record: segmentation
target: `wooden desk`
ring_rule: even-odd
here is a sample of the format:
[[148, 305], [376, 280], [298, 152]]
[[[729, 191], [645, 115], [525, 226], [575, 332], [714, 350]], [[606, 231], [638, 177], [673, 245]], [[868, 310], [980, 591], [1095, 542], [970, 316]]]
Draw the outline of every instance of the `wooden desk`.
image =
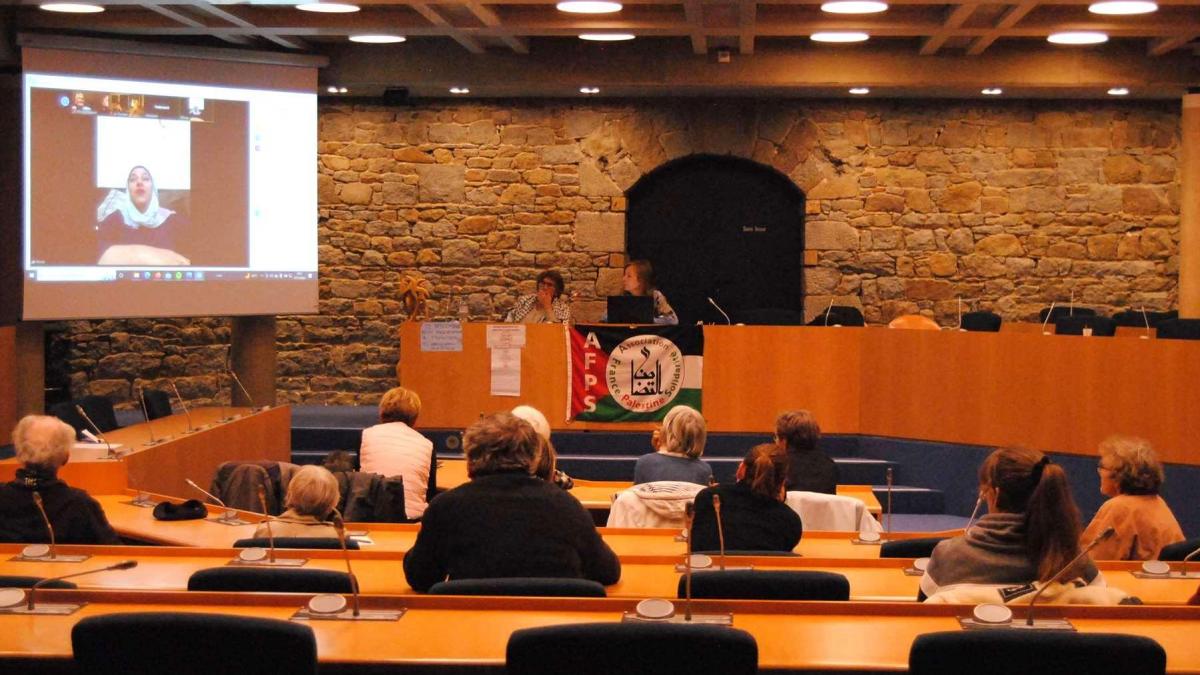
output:
[[[633, 599], [492, 598], [414, 596], [364, 598], [363, 608], [407, 608], [407, 614], [397, 622], [310, 621], [321, 663], [343, 671], [372, 666], [502, 666], [508, 638], [516, 629], [559, 624], [614, 621], [635, 606]], [[733, 612], [735, 626], [752, 634], [758, 643], [760, 669], [767, 670], [850, 670], [904, 672], [912, 642], [922, 633], [959, 630], [955, 616], [964, 612], [962, 607], [891, 603], [768, 602], [756, 601], [697, 601], [695, 612]], [[0, 615], [0, 663], [8, 669], [28, 658], [62, 661], [71, 658], [70, 631], [83, 617], [134, 611], [171, 611], [232, 614], [288, 620], [304, 596], [270, 594], [114, 592], [80, 590], [45, 592], [46, 601], [89, 603], [70, 616], [42, 616]], [[1082, 632], [1119, 632], [1149, 636], [1165, 647], [1169, 673], [1200, 673], [1200, 642], [1194, 638], [1200, 628], [1200, 608], [1124, 607], [1073, 607], [1051, 611], [1068, 617]]]
[[[772, 428], [778, 411], [800, 407], [812, 410], [826, 433], [864, 434], [992, 446], [1018, 443], [1048, 450], [1093, 456], [1100, 440], [1117, 432], [1148, 438], [1166, 462], [1200, 464], [1200, 453], [1191, 441], [1200, 436], [1200, 416], [1190, 414], [1192, 384], [1200, 379], [1200, 343], [1192, 341], [1042, 335], [1038, 332], [1014, 330], [997, 333], [813, 327], [705, 326], [704, 413], [712, 432], [761, 432]], [[401, 327], [401, 361], [397, 369], [402, 384], [420, 392], [426, 407], [421, 422], [430, 427], [464, 428], [480, 413], [511, 408], [515, 399], [489, 396], [490, 370], [483, 323], [464, 326], [464, 352], [421, 352], [419, 324], [407, 323]], [[566, 346], [561, 325], [527, 326], [527, 345], [522, 356], [522, 401], [540, 408], [556, 429], [650, 429], [651, 423], [604, 424], [566, 421]]]
[[[192, 495], [196, 492], [185, 483], [188, 478], [207, 488], [221, 462], [238, 460], [264, 460], [291, 461], [290, 433], [291, 415], [290, 406], [279, 406], [256, 412], [246, 408], [200, 408], [191, 411], [191, 422], [196, 430], [190, 433], [187, 415], [179, 414], [118, 429], [106, 434], [107, 439], [124, 454], [120, 460], [103, 459], [106, 451], [89, 449], [73, 451], [71, 461], [60, 470], [59, 476], [69, 484], [95, 494], [117, 493], [128, 487], [164, 494]], [[0, 481], [12, 480], [18, 464], [12, 459], [0, 461]], [[151, 445], [151, 432], [162, 441]], [[223, 423], [223, 417], [237, 415]]]

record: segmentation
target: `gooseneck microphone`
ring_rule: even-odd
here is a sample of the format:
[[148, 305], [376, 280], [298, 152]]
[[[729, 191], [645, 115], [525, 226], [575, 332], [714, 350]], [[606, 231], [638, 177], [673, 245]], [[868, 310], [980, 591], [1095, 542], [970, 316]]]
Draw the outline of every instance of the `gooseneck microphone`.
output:
[[1076, 556], [1064, 566], [1036, 592], [1030, 601], [1026, 622], [1026, 626], [1033, 626], [1035, 603], [1048, 587], [1069, 571], [1082, 559], [1101, 543], [1115, 535], [1116, 531], [1114, 527], [1109, 527], [1101, 533]]
[[56, 537], [54, 529], [44, 507], [44, 503], [42, 497], [38, 492], [34, 491], [32, 494], [33, 501], [39, 512], [43, 520], [49, 535], [50, 540], [49, 547], [49, 557], [53, 560], [56, 556]]
[[260, 484], [257, 491], [257, 496], [266, 519], [264, 522], [266, 528], [269, 547], [268, 550], [268, 562], [272, 564], [276, 563], [275, 548], [275, 543], [271, 523], [272, 519], [267, 504], [265, 493], [265, 487]]
[[688, 538], [688, 554], [685, 560], [685, 610], [684, 621], [692, 621], [692, 567], [691, 550], [694, 540], [694, 527], [695, 509], [694, 502], [690, 501], [685, 504], [685, 515]]
[[31, 612], [35, 609], [35, 595], [37, 590], [43, 586], [52, 582], [58, 581], [85, 575], [109, 571], [125, 570], [133, 568], [138, 565], [138, 561], [134, 560], [126, 560], [101, 568], [76, 572], [56, 577], [42, 579], [33, 584], [30, 588], [27, 597], [27, 602], [26, 611]]
[[150, 437], [150, 444], [153, 445], [158, 443], [148, 411], [148, 408], [146, 402], [144, 389], [140, 389], [138, 394], [141, 409], [143, 413], [144, 417]]
[[174, 379], [169, 378], [168, 381], [171, 386], [173, 391], [183, 410], [187, 421], [188, 428], [188, 432], [194, 431], [190, 410], [180, 393]]
[[231, 367], [228, 371], [234, 381], [238, 386], [243, 395], [245, 396], [250, 405], [252, 412], [257, 407], [252, 397], [241, 381], [236, 372]]
[[982, 494], [977, 499], [973, 510], [964, 528], [964, 535], [968, 532], [971, 526], [975, 521], [979, 511], [984, 501]]
[[829, 324], [830, 316], [833, 304], [834, 304], [834, 299], [835, 298], [831, 297], [829, 304], [825, 312], [824, 326], [828, 328]]
[[1200, 548], [1197, 548], [1183, 558], [1180, 571], [1182, 577], [1187, 577], [1187, 563], [1194, 559], [1200, 552]]
[[1047, 331], [1047, 326], [1051, 320], [1056, 304], [1053, 300], [1047, 312], [1045, 320], [1043, 321], [1042, 330], [1042, 335], [1047, 335], [1051, 334]]
[[722, 519], [721, 514], [721, 503], [720, 496], [715, 493], [712, 496], [712, 505], [714, 510], [718, 534], [719, 552], [719, 569], [724, 571], [725, 567], [725, 544]]
[[890, 537], [892, 526], [893, 490], [894, 475], [892, 467], [888, 467], [886, 471], [887, 491], [887, 510], [885, 518], [886, 526], [886, 532]]
[[98, 427], [91, 419], [81, 405], [74, 405], [76, 411], [85, 421], [96, 435], [107, 447], [107, 459], [115, 459], [119, 458], [112, 446]]
[[732, 324], [731, 320], [729, 316], [717, 303], [712, 297], [706, 297], [707, 301], [715, 308], [716, 308], [726, 320], [726, 325], [730, 325]]
[[337, 534], [351, 584], [352, 598], [352, 616], [356, 617], [360, 617], [359, 592], [359, 585], [357, 579], [352, 570], [346, 540], [345, 524], [342, 515], [335, 510], [333, 514], [332, 519]]
[[225, 511], [215, 522], [232, 525], [235, 524], [246, 524], [239, 520], [235, 511], [229, 507], [220, 499], [211, 493], [202, 488], [189, 478], [184, 480], [189, 486], [203, 494], [225, 510]]

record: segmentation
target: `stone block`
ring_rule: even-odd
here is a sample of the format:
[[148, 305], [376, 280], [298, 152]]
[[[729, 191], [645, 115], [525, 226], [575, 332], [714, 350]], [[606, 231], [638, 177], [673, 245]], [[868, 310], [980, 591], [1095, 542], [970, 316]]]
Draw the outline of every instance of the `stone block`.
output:
[[950, 121], [937, 133], [936, 145], [943, 147], [956, 148], [967, 148], [979, 145], [983, 128], [974, 124], [958, 121]]
[[480, 257], [480, 246], [477, 242], [463, 239], [448, 241], [442, 247], [442, 263], [446, 265], [467, 266], [478, 266]]
[[534, 226], [521, 226], [519, 250], [529, 252], [558, 251], [559, 230], [554, 227]]
[[903, 196], [886, 193], [873, 193], [866, 198], [865, 203], [865, 210], [870, 211], [881, 212], [902, 213], [905, 208], [905, 199]]
[[584, 196], [620, 196], [624, 193], [616, 183], [599, 169], [594, 162], [587, 161], [580, 164], [579, 168], [580, 190]]
[[578, 164], [583, 158], [583, 153], [577, 145], [549, 145], [539, 149], [538, 152], [542, 163], [550, 165], [569, 164]]
[[437, 123], [428, 125], [428, 138], [431, 143], [447, 143], [454, 144], [467, 143], [469, 136], [469, 130], [467, 126], [460, 124]]
[[477, 216], [469, 216], [459, 221], [457, 228], [458, 233], [463, 234], [485, 234], [496, 229], [498, 222], [498, 217], [489, 215], [479, 215]]
[[563, 116], [564, 130], [566, 137], [576, 139], [583, 138], [594, 132], [602, 126], [604, 121], [604, 116], [601, 112], [582, 110], [570, 110]]
[[370, 294], [370, 286], [368, 282], [360, 280], [352, 280], [334, 279], [330, 281], [330, 292], [334, 297], [347, 298], [351, 299], [364, 297]]
[[419, 179], [418, 185], [420, 202], [425, 203], [452, 202], [462, 202], [465, 197], [465, 167], [460, 165], [418, 165], [416, 169]]
[[410, 205], [417, 203], [417, 187], [415, 186], [397, 182], [382, 182], [381, 196], [384, 204], [389, 205]]
[[805, 248], [813, 250], [839, 250], [850, 251], [858, 248], [859, 238], [857, 229], [845, 223], [836, 221], [811, 221], [805, 224]]
[[952, 276], [957, 273], [958, 269], [957, 264], [957, 256], [951, 253], [945, 252], [938, 252], [930, 255], [926, 262], [932, 274], [938, 277], [947, 277]]
[[393, 151], [393, 157], [396, 161], [415, 164], [431, 164], [435, 162], [432, 156], [413, 147], [406, 147]]
[[808, 200], [834, 199], [858, 197], [860, 192], [857, 176], [849, 174], [824, 178], [813, 187], [806, 195]]
[[578, 212], [576, 216], [575, 233], [576, 248], [594, 252], [619, 252], [625, 249], [625, 218], [623, 213]]
[[499, 139], [495, 123], [490, 120], [478, 120], [470, 123], [467, 127], [467, 138], [468, 142], [479, 145], [496, 144]]
[[534, 188], [525, 184], [516, 183], [508, 185], [504, 190], [500, 196], [499, 201], [503, 204], [530, 204], [534, 203], [536, 196]]
[[1140, 182], [1143, 169], [1142, 163], [1128, 155], [1114, 155], [1105, 158], [1103, 162], [1103, 172], [1105, 181], [1111, 184], [1127, 184]]
[[980, 197], [982, 193], [982, 187], [980, 183], [973, 181], [955, 184], [948, 186], [935, 201], [939, 209], [943, 212], [954, 213], [973, 212], [978, 210]]
[[342, 202], [346, 204], [357, 205], [363, 205], [370, 204], [372, 199], [373, 189], [371, 185], [362, 183], [348, 183], [341, 186], [339, 195]]
[[1169, 210], [1164, 196], [1158, 189], [1147, 187], [1126, 187], [1122, 192], [1123, 210], [1128, 213], [1141, 215], [1163, 213]]
[[594, 291], [597, 297], [606, 297], [612, 295], [620, 295], [623, 291], [623, 268], [602, 268], [598, 270]]
[[816, 267], [804, 269], [805, 289], [808, 296], [834, 293], [840, 283], [843, 276], [838, 269], [831, 267]]
[[1001, 277], [1007, 275], [1007, 269], [1001, 260], [985, 254], [974, 253], [962, 257], [959, 261], [965, 275], [988, 278]]
[[984, 237], [976, 243], [976, 252], [998, 257], [1020, 256], [1025, 254], [1025, 250], [1017, 237], [1007, 233], [1002, 233]]

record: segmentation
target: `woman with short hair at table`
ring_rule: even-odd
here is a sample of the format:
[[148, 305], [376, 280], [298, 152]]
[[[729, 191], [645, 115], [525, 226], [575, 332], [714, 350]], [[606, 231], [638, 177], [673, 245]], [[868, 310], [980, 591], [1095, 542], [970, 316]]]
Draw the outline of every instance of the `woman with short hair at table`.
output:
[[[1022, 584], [1048, 581], [1080, 553], [1080, 518], [1078, 509], [1072, 498], [1064, 470], [1041, 451], [1018, 448], [1002, 448], [991, 453], [979, 469], [979, 489], [989, 511], [961, 536], [939, 543], [934, 550], [920, 584], [921, 592], [928, 597], [950, 586], [965, 584]], [[1103, 579], [1092, 561], [1085, 556], [1064, 578], [1081, 578], [1088, 584], [1103, 584]]]
[[635, 463], [634, 484], [662, 481], [677, 481], [708, 485], [712, 479], [712, 469], [707, 463], [699, 459], [703, 452], [706, 440], [706, 423], [701, 414], [690, 406], [678, 405], [667, 413], [660, 428], [653, 433], [651, 441], [657, 452], [642, 455]]
[[550, 426], [544, 415], [536, 408], [526, 405], [519, 405], [512, 410], [513, 415], [528, 422], [538, 434], [540, 440], [538, 459], [535, 464], [534, 475], [568, 490], [574, 487], [573, 480], [564, 472], [557, 468], [557, 454], [550, 437]]
[[1112, 436], [1099, 445], [1099, 491], [1109, 498], [1100, 508], [1082, 535], [1080, 542], [1085, 545], [1110, 526], [1117, 532], [1091, 552], [1092, 557], [1098, 560], [1153, 560], [1163, 547], [1185, 539], [1180, 526], [1169, 507], [1159, 494], [1164, 478], [1163, 468], [1148, 440], [1132, 437]]
[[402, 387], [394, 387], [384, 394], [379, 405], [380, 423], [363, 430], [359, 456], [361, 471], [389, 477], [400, 476], [403, 481], [405, 500], [405, 515], [410, 520], [420, 519], [426, 509], [431, 467], [434, 460], [433, 443], [413, 428], [422, 408], [421, 400], [415, 391]]
[[537, 275], [535, 293], [521, 296], [504, 318], [507, 323], [568, 323], [571, 319], [571, 311], [570, 296], [564, 294], [566, 284], [561, 274], [554, 270], [546, 270]]
[[286, 487], [285, 510], [278, 518], [271, 519], [269, 530], [266, 523], [260, 524], [255, 532], [255, 537], [309, 537], [327, 538], [339, 536], [336, 529], [328, 523], [340, 496], [337, 480], [330, 471], [321, 466], [307, 465], [298, 470]]
[[507, 412], [482, 417], [466, 430], [463, 439], [469, 482], [437, 496], [428, 507], [415, 543], [402, 560], [408, 584], [416, 591], [426, 591], [434, 584], [448, 579], [529, 577], [585, 578], [610, 586], [620, 580], [620, 561], [596, 531], [591, 516], [577, 499], [561, 489], [532, 475], [538, 452], [539, 436], [529, 423]]
[[653, 322], [657, 324], [676, 325], [679, 321], [678, 317], [663, 294], [658, 289], [655, 284], [653, 268], [650, 262], [644, 259], [638, 259], [628, 262], [623, 273], [623, 289], [626, 294], [636, 296], [650, 296], [653, 303]]
[[693, 551], [719, 551], [721, 535], [717, 526], [714, 497], [719, 497], [724, 546], [728, 550], [792, 551], [801, 539], [803, 527], [799, 515], [785, 503], [785, 482], [788, 464], [785, 452], [774, 444], [762, 444], [752, 447], [737, 469], [735, 484], [705, 488], [695, 496], [695, 517], [691, 547]]
[[821, 432], [815, 417], [806, 409], [781, 412], [776, 421], [775, 443], [786, 450], [788, 465], [786, 481], [787, 490], [835, 494], [839, 478], [836, 463], [818, 448]]

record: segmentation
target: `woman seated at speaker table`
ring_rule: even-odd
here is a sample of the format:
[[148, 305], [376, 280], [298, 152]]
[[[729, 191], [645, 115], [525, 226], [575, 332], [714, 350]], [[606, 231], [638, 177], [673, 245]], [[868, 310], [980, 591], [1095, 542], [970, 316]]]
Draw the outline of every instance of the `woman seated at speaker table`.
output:
[[721, 521], [725, 550], [792, 551], [801, 539], [803, 527], [799, 515], [785, 504], [785, 482], [788, 464], [786, 453], [775, 444], [759, 444], [750, 450], [736, 471], [737, 483], [706, 488], [695, 496], [695, 517], [691, 547], [693, 551], [715, 551], [720, 549], [720, 537], [713, 498], [719, 496]]
[[532, 475], [538, 459], [539, 436], [530, 424], [506, 412], [482, 417], [466, 430], [463, 438], [469, 482], [437, 496], [427, 509], [415, 542], [402, 561], [406, 579], [413, 590], [426, 591], [432, 584], [448, 579], [527, 577], [561, 577], [590, 579], [609, 586], [620, 579], [620, 561], [600, 537], [588, 512], [577, 499], [555, 486]]
[[540, 440], [539, 445], [539, 457], [533, 473], [537, 477], [553, 483], [566, 490], [573, 489], [574, 483], [570, 476], [557, 468], [557, 455], [550, 438], [550, 428], [547, 419], [538, 409], [527, 405], [519, 405], [512, 410], [513, 415], [528, 422], [538, 434]]
[[[307, 465], [297, 471], [288, 485], [285, 500], [286, 510], [276, 519], [270, 521], [270, 535], [276, 537], [338, 537], [338, 532], [328, 522], [340, 496], [337, 480], [330, 471], [321, 466]], [[268, 537], [268, 525], [262, 522], [255, 531], [255, 537]]]
[[661, 427], [653, 432], [651, 442], [656, 451], [639, 457], [635, 464], [633, 484], [661, 481], [677, 481], [708, 485], [712, 480], [712, 469], [707, 463], [699, 459], [703, 452], [706, 440], [706, 423], [701, 414], [689, 406], [680, 405], [671, 409], [665, 416]]
[[564, 295], [565, 285], [562, 275], [555, 270], [545, 270], [536, 277], [536, 292], [519, 298], [505, 317], [505, 322], [530, 324], [539, 323], [568, 323], [571, 318], [571, 308], [569, 296]]
[[[656, 324], [677, 325], [679, 321], [678, 317], [663, 294], [655, 287], [653, 269], [651, 264], [648, 260], [638, 259], [629, 262], [624, 269], [622, 281], [625, 294], [636, 296], [650, 296], [653, 301], [654, 314], [653, 321]], [[601, 318], [602, 323], [607, 321], [607, 315]]]
[[412, 428], [421, 412], [422, 403], [416, 392], [403, 387], [394, 387], [385, 393], [379, 404], [379, 424], [363, 430], [359, 456], [361, 471], [391, 477], [402, 476], [405, 498], [405, 515], [410, 521], [421, 518], [427, 506], [431, 468], [434, 458], [432, 442]]
[[785, 451], [788, 462], [786, 489], [790, 491], [805, 491], [835, 495], [839, 477], [836, 463], [818, 448], [820, 429], [812, 413], [806, 410], [785, 411], [776, 418], [775, 443]]
[[1164, 479], [1163, 468], [1148, 441], [1138, 438], [1114, 436], [1103, 441], [1099, 447], [1099, 491], [1109, 498], [1100, 508], [1080, 539], [1081, 545], [1085, 545], [1110, 526], [1116, 529], [1116, 534], [1093, 550], [1091, 556], [1098, 560], [1153, 560], [1164, 546], [1185, 540], [1181, 527], [1166, 503], [1158, 494]]
[[97, 265], [190, 265], [190, 260], [174, 250], [176, 237], [187, 225], [186, 219], [174, 211], [160, 205], [158, 189], [148, 168], [138, 165], [129, 170], [126, 191], [111, 190], [97, 209], [97, 221], [96, 230], [100, 255]]
[[[108, 522], [100, 504], [83, 490], [70, 487], [57, 477], [57, 471], [68, 462], [76, 436], [75, 429], [52, 416], [30, 415], [21, 419], [12, 432], [16, 458], [20, 464], [14, 481], [0, 485], [0, 542], [21, 543], [48, 543], [52, 540], [46, 524], [47, 518], [53, 526], [55, 542], [63, 544], [85, 544], [116, 545], [122, 543]], [[41, 499], [41, 510], [35, 500], [35, 495]]]
[[[920, 584], [921, 592], [927, 597], [946, 587], [961, 584], [1022, 584], [1049, 580], [1079, 554], [1080, 516], [1072, 497], [1064, 470], [1039, 451], [1019, 448], [1002, 448], [991, 453], [979, 469], [979, 490], [988, 507], [988, 513], [982, 517], [962, 536], [941, 542], [935, 548]], [[1103, 579], [1090, 559], [1086, 557], [1064, 576], [1064, 580], [1079, 578], [1090, 584], [1104, 584]]]

